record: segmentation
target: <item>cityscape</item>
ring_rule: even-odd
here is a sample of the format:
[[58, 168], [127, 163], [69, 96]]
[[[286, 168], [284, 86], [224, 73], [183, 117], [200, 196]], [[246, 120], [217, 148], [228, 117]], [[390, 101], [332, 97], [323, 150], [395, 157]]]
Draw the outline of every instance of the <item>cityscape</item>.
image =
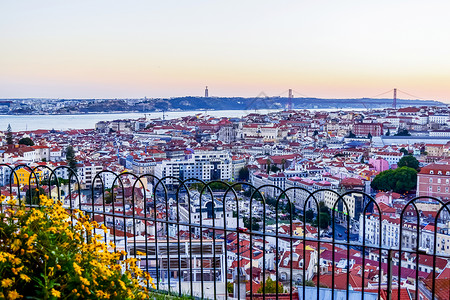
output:
[[276, 300], [450, 300], [450, 47], [449, 1], [272, 1], [266, 0], [192, 1], [24, 0], [0, 2], [0, 273], [0, 299], [126, 299], [179, 300], [187, 299]]
[[[161, 267], [158, 274], [161, 289], [186, 290], [185, 284], [202, 282], [206, 285], [217, 281], [222, 288], [215, 288], [216, 297], [224, 297], [226, 284], [232, 281], [234, 269], [239, 266], [247, 277], [245, 291], [257, 291], [265, 280], [279, 281], [287, 293], [291, 284], [311, 283], [315, 287], [319, 276], [322, 287], [331, 288], [331, 275], [350, 274], [349, 285], [354, 293], [363, 289], [368, 296], [379, 288], [387, 294], [388, 277], [378, 270], [387, 268], [387, 253], [380, 254], [380, 247], [421, 252], [422, 256], [406, 252], [400, 259], [397, 252], [391, 258], [399, 273], [390, 284], [409, 294], [417, 293], [426, 299], [431, 293], [430, 276], [447, 281], [450, 232], [450, 213], [442, 209], [441, 203], [447, 203], [450, 196], [450, 109], [445, 106], [409, 107], [342, 111], [281, 110], [265, 114], [252, 112], [240, 118], [212, 117], [205, 112], [170, 120], [141, 118], [97, 122], [94, 128], [63, 130], [2, 131], [0, 182], [4, 204], [10, 199], [31, 196], [26, 190], [40, 179], [42, 192], [63, 200], [65, 207], [96, 208], [95, 221], [108, 227], [107, 241], [115, 239], [117, 246], [129, 251], [131, 246], [144, 248], [144, 241], [155, 244], [155, 240], [170, 241], [169, 247], [186, 247], [187, 237], [191, 238], [191, 249], [201, 238], [204, 256], [217, 260], [218, 273], [214, 278], [209, 261], [202, 266], [209, 272], [200, 274], [195, 270], [192, 281], [185, 271], [180, 286], [173, 286], [180, 276]], [[101, 215], [123, 206], [123, 214], [214, 226], [225, 230], [194, 228], [178, 224], [155, 226], [155, 222], [132, 222]], [[247, 230], [304, 237], [323, 240], [320, 249], [316, 243], [305, 244], [299, 240], [290, 245], [290, 239], [245, 234]], [[61, 165], [75, 169], [79, 185], [71, 188], [68, 183], [70, 172]], [[60, 188], [45, 183], [55, 175], [61, 183]], [[118, 185], [117, 174], [133, 174], [141, 177], [137, 186], [135, 177], [125, 175]], [[336, 280], [335, 289], [345, 290], [345, 280]], [[199, 249], [180, 255], [200, 257]], [[210, 186], [211, 195], [203, 185], [207, 182], [223, 182]], [[238, 183], [233, 196], [227, 186]], [[225, 234], [227, 230], [242, 230], [240, 238], [236, 232]], [[364, 257], [359, 246], [363, 243], [367, 246]], [[310, 200], [312, 193], [319, 206]], [[174, 269], [178, 268], [178, 262], [173, 262]], [[415, 198], [414, 206], [408, 201]], [[400, 230], [403, 240], [400, 246]]]

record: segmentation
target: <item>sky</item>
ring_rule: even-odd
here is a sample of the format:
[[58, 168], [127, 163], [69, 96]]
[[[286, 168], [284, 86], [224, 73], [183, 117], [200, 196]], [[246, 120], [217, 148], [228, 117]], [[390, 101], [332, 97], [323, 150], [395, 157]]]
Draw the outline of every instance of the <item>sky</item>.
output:
[[[255, 97], [262, 91], [271, 96], [286, 95], [289, 87], [297, 92], [294, 96], [333, 98], [354, 98], [371, 97], [396, 88], [416, 97], [400, 93], [397, 97], [405, 99], [417, 98], [438, 100], [450, 103], [450, 1], [381, 0], [373, 1], [349, 0], [333, 1], [277, 0], [222, 0], [186, 1], [182, 0], [144, 1], [84, 0], [70, 1], [24, 0], [18, 1], [0, 0], [0, 98], [126, 98], [196, 96], [203, 95], [205, 86], [209, 87], [210, 96], [234, 96]], [[385, 97], [393, 97], [389, 92]]]

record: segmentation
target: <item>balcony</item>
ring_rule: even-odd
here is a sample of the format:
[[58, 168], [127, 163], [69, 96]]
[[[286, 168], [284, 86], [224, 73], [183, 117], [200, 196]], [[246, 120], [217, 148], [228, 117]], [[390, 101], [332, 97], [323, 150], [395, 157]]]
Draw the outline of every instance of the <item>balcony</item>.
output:
[[[32, 183], [32, 187], [10, 184], [0, 188], [3, 192], [33, 207], [32, 194], [25, 191], [31, 189], [41, 189], [51, 197], [62, 200], [68, 210], [81, 209], [92, 219], [109, 227], [104, 240], [115, 242], [118, 251], [124, 250], [133, 257], [140, 259], [139, 266], [142, 270], [149, 272], [155, 281], [157, 291], [174, 295], [210, 299], [404, 299], [448, 299], [448, 283], [450, 279], [450, 270], [447, 266], [450, 257], [446, 252], [442, 252], [435, 241], [438, 233], [428, 233], [422, 247], [422, 237], [426, 230], [416, 218], [418, 226], [412, 227], [404, 223], [403, 215], [398, 215], [399, 242], [413, 234], [419, 237], [411, 243], [397, 243], [398, 247], [391, 247], [366, 240], [366, 232], [373, 232], [379, 242], [387, 233], [377, 220], [377, 205], [371, 197], [359, 191], [353, 192], [364, 198], [364, 210], [354, 219], [344, 216], [343, 225], [337, 223], [336, 214], [331, 213], [331, 225], [325, 230], [316, 227], [297, 211], [293, 204], [299, 199], [289, 199], [288, 192], [274, 186], [264, 186], [257, 189], [246, 183], [231, 185], [224, 183], [221, 193], [215, 193], [206, 182], [199, 196], [193, 197], [187, 182], [202, 182], [198, 180], [171, 178], [173, 182], [170, 186], [164, 185], [164, 178], [159, 179], [151, 175], [137, 176], [131, 173], [117, 174], [112, 187], [117, 186], [108, 200], [104, 192], [111, 187], [103, 185], [100, 176], [96, 176], [89, 189], [83, 191], [77, 177], [73, 175], [68, 185], [62, 186], [48, 185], [44, 182]], [[326, 190], [307, 192], [303, 190], [297, 194], [305, 208], [309, 204], [318, 212], [317, 194]], [[190, 208], [194, 198], [198, 203], [210, 202], [205, 211], [200, 212], [194, 221]], [[280, 193], [273, 206], [263, 197], [265, 189], [278, 189]], [[350, 224], [354, 224], [362, 219], [359, 225], [359, 234], [350, 233]], [[31, 175], [38, 171], [23, 165], [11, 170], [11, 179], [19, 168], [27, 168]], [[222, 211], [233, 211], [214, 217], [214, 205], [219, 205]], [[248, 203], [249, 209], [240, 209], [239, 200]], [[261, 213], [251, 208], [257, 207], [258, 202], [263, 202]], [[346, 206], [343, 194], [337, 199]], [[56, 171], [51, 171], [49, 179], [56, 177]], [[55, 190], [65, 190], [64, 197]], [[267, 217], [272, 210], [276, 218]], [[320, 214], [315, 213], [319, 225]], [[439, 213], [434, 224], [439, 224]], [[78, 198], [73, 202], [73, 194]], [[71, 201], [63, 201], [70, 196]]]

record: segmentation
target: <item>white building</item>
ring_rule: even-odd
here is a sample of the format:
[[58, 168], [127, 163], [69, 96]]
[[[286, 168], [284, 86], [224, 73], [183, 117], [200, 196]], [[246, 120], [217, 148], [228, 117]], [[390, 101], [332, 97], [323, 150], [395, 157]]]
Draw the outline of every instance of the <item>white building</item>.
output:
[[[233, 169], [232, 160], [230, 154], [225, 151], [197, 151], [187, 159], [175, 159], [162, 161], [161, 163], [156, 165], [155, 170], [155, 177], [162, 178], [168, 176], [173, 176], [185, 180], [190, 178], [194, 178], [206, 181], [218, 180], [229, 181], [233, 178]], [[172, 184], [176, 183], [176, 180], [170, 179], [166, 179], [166, 184]]]
[[449, 115], [447, 114], [434, 114], [429, 116], [429, 122], [432, 123], [436, 123], [441, 124], [443, 125], [448, 123], [449, 119]]

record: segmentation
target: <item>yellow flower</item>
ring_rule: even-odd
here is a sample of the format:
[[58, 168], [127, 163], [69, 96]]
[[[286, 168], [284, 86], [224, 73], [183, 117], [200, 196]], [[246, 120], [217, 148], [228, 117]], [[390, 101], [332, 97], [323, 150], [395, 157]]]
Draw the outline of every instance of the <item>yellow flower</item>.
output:
[[13, 265], [17, 265], [21, 263], [21, 259], [17, 257], [13, 259], [12, 263]]
[[53, 201], [50, 199], [48, 199], [45, 195], [41, 195], [40, 198], [41, 205], [45, 207], [49, 207], [53, 205]]
[[90, 282], [85, 278], [80, 276], [80, 280], [84, 285], [89, 286], [90, 284]]
[[121, 280], [119, 279], [118, 281], [120, 285], [123, 290], [127, 290], [126, 289], [125, 283]]
[[111, 296], [107, 293], [100, 290], [99, 289], [96, 293], [96, 297], [97, 297], [101, 299], [109, 299], [110, 297]]
[[73, 266], [75, 271], [78, 275], [81, 275], [83, 270], [76, 262], [73, 262]]
[[60, 291], [58, 291], [54, 289], [51, 290], [51, 295], [57, 298], [59, 298], [61, 295]]
[[13, 280], [11, 279], [6, 278], [8, 279], [4, 279], [1, 281], [1, 285], [3, 288], [7, 288], [9, 287], [13, 284]]
[[13, 300], [23, 297], [15, 290], [11, 291], [8, 294], [8, 299]]
[[36, 241], [37, 237], [37, 235], [35, 234], [33, 235], [28, 239], [26, 243], [29, 248], [31, 248], [33, 243]]
[[20, 249], [21, 244], [22, 244], [21, 240], [17, 239], [15, 239], [11, 245], [11, 250], [14, 252]]
[[[36, 249], [41, 249], [41, 241], [37, 239], [36, 231], [48, 236], [53, 232], [59, 233], [58, 244], [59, 253], [51, 253], [47, 251], [40, 252], [39, 256], [48, 261], [51, 257], [58, 257], [61, 251], [69, 253], [71, 258], [69, 265], [73, 263], [73, 270], [66, 270], [76, 274], [80, 285], [77, 289], [73, 289], [71, 295], [78, 297], [90, 295], [98, 299], [117, 297], [119, 293], [130, 299], [140, 299], [147, 289], [141, 285], [148, 282], [154, 287], [152, 279], [149, 274], [144, 272], [136, 265], [137, 259], [131, 257], [124, 261], [125, 251], [112, 252], [116, 245], [103, 241], [104, 237], [100, 235], [98, 229], [108, 230], [105, 225], [92, 222], [90, 217], [79, 211], [71, 215], [70, 211], [63, 208], [61, 202], [41, 195], [40, 200], [43, 207], [18, 210], [13, 209], [6, 213], [6, 219], [11, 220], [16, 227], [12, 234], [8, 237], [9, 241], [8, 253], [0, 251], [0, 263], [6, 262], [10, 267], [10, 271], [15, 274], [17, 279], [13, 278], [0, 279], [2, 292], [0, 298], [13, 299], [21, 298], [20, 290], [10, 291], [18, 285], [33, 281], [22, 271], [29, 268], [25, 254], [39, 253]], [[53, 276], [58, 271], [62, 271], [62, 265], [47, 264], [47, 274]], [[56, 298], [61, 297], [62, 293], [55, 289], [51, 289], [49, 297]], [[97, 292], [97, 286], [106, 283], [105, 288]], [[118, 280], [123, 274], [127, 277], [126, 281]], [[138, 255], [147, 255], [139, 251]], [[82, 277], [87, 272], [89, 276]], [[145, 281], [138, 278], [145, 277]], [[71, 223], [76, 219], [76, 224]]]
[[28, 276], [24, 274], [20, 274], [20, 278], [25, 281], [28, 282], [31, 280], [29, 276], [28, 278]]

